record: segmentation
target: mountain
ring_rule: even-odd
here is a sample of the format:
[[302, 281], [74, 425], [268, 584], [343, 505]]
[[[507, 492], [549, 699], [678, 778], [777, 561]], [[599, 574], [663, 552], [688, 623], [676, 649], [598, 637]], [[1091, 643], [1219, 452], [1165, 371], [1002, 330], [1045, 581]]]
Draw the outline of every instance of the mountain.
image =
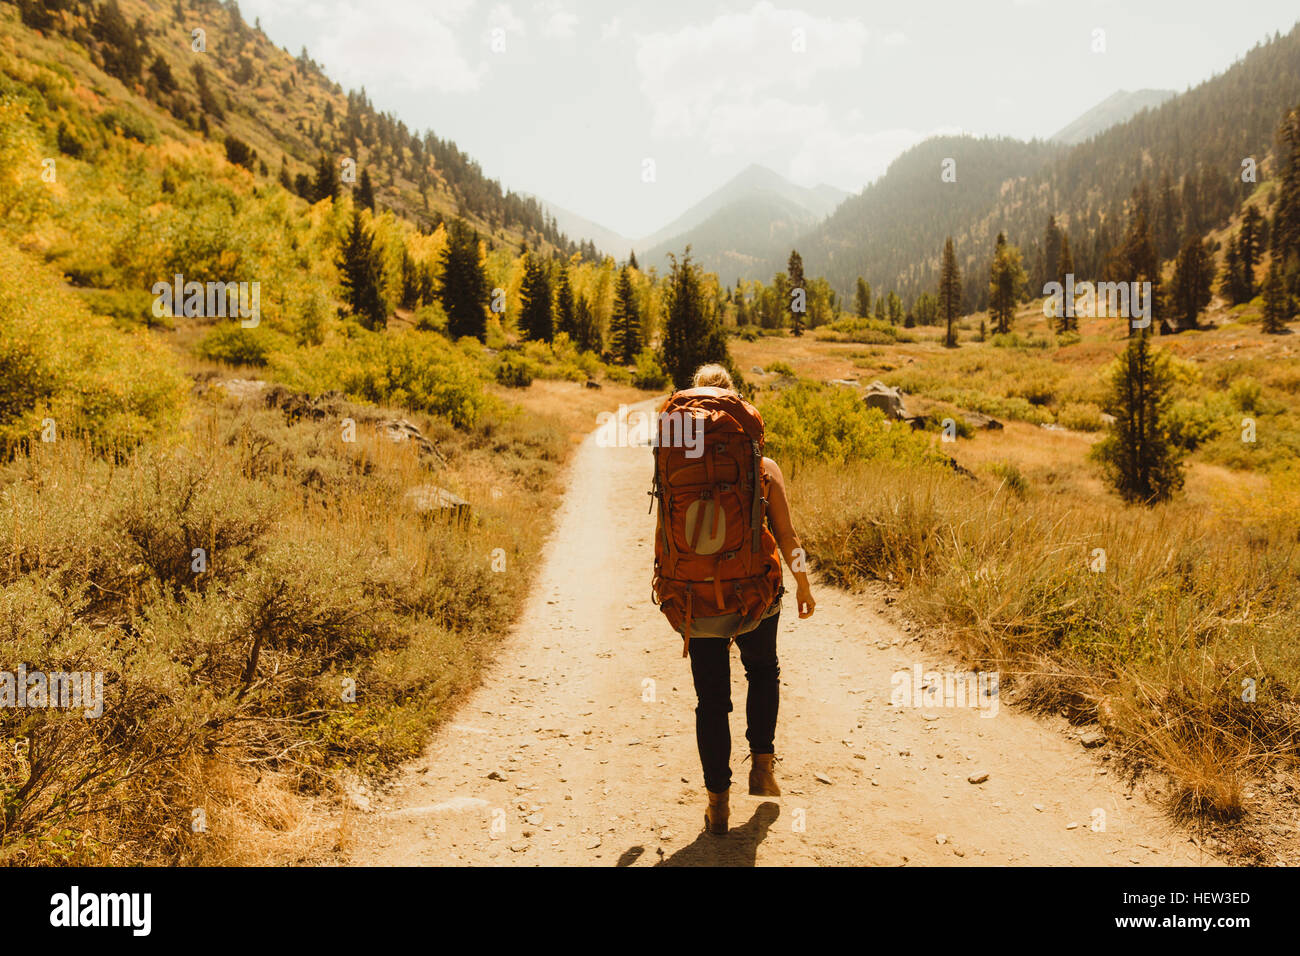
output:
[[798, 186], [764, 166], [751, 165], [667, 225], [634, 246], [643, 266], [667, 267], [669, 252], [679, 256], [690, 244], [693, 257], [707, 271], [717, 272], [721, 279], [770, 277], [765, 264], [774, 257], [787, 253], [794, 238], [823, 220], [848, 194], [825, 183], [812, 188]]
[[[1038, 141], [1028, 143], [1010, 138], [977, 138], [966, 135], [930, 138], [905, 152], [890, 164], [885, 174], [856, 196], [845, 201], [821, 226], [797, 239], [807, 275], [824, 275], [841, 295], [848, 296], [857, 276], [862, 275], [878, 290], [895, 289], [907, 299], [927, 288], [946, 235], [964, 228], [987, 235], [990, 250], [997, 231], [990, 220], [1008, 183], [1026, 180], [1063, 148]], [[777, 255], [764, 265], [767, 276], [784, 268], [784, 260]], [[940, 177], [944, 162], [954, 160], [955, 182]]]
[[[927, 140], [898, 158], [881, 179], [845, 202], [823, 223], [797, 239], [807, 275], [824, 275], [838, 293], [848, 297], [859, 274], [878, 291], [895, 290], [908, 302], [937, 287], [939, 258], [946, 237], [952, 236], [963, 279], [963, 308], [978, 311], [987, 300], [988, 270], [997, 233], [1003, 231], [1011, 243], [1021, 247], [1031, 284], [1041, 286], [1045, 273], [1042, 237], [1051, 215], [1068, 234], [1076, 275], [1101, 276], [1121, 238], [1134, 199], [1146, 203], [1160, 257], [1171, 258], [1186, 238], [1223, 225], [1256, 185], [1241, 179], [1243, 159], [1254, 158], [1261, 167], [1259, 183], [1272, 174], [1268, 160], [1284, 112], [1300, 103], [1300, 28], [1257, 45], [1225, 71], [1076, 145], [951, 137]], [[941, 183], [940, 170], [944, 157], [956, 160], [956, 182]], [[774, 256], [767, 268], [780, 268], [781, 260]]]
[[572, 211], [531, 194], [523, 194], [526, 198], [535, 199], [541, 206], [546, 214], [553, 218], [559, 232], [575, 241], [588, 240], [602, 253], [609, 254], [620, 260], [626, 257], [629, 250], [636, 248], [637, 243], [617, 232]]
[[[490, 240], [516, 245], [525, 238], [532, 244], [576, 252], [577, 246], [557, 231], [537, 202], [505, 189], [450, 140], [409, 128], [395, 115], [377, 109], [363, 91], [343, 91], [303, 49], [297, 57], [273, 43], [260, 28], [241, 19], [237, 4], [165, 2], [158, 0], [104, 0], [100, 3], [66, 1], [59, 3], [17, 3], [0, 3], [0, 23], [13, 50], [34, 42], [51, 57], [47, 44], [62, 45], [63, 70], [94, 94], [85, 130], [67, 120], [65, 137], [98, 139], [97, 126], [117, 129], [145, 145], [197, 135], [262, 180], [278, 180], [293, 192], [313, 179], [323, 156], [348, 157], [357, 173], [368, 171], [377, 204], [429, 231], [444, 219], [462, 216]], [[213, 52], [200, 55], [176, 39], [196, 29], [201, 29]]]
[[1079, 144], [1108, 129], [1127, 120], [1144, 109], [1153, 109], [1178, 94], [1172, 90], [1143, 89], [1134, 92], [1120, 90], [1081, 115], [1051, 136], [1050, 141], [1070, 145]]

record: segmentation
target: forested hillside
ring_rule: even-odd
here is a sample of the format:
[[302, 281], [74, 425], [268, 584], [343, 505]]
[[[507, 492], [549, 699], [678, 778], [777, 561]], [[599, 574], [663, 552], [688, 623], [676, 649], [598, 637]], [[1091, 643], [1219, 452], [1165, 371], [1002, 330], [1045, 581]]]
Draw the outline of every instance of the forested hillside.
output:
[[[195, 132], [221, 146], [232, 161], [247, 167], [260, 180], [275, 179], [307, 198], [315, 199], [313, 181], [323, 156], [354, 159], [358, 180], [364, 170], [376, 202], [430, 231], [442, 219], [462, 215], [489, 234], [512, 241], [546, 242], [567, 252], [577, 247], [560, 234], [537, 200], [505, 190], [452, 142], [429, 131], [410, 130], [401, 119], [376, 109], [363, 89], [346, 91], [327, 77], [305, 49], [294, 55], [271, 42], [258, 25], [244, 22], [237, 3], [201, 0], [150, 3], [143, 0], [18, 0], [21, 22], [53, 41], [72, 76], [84, 72], [70, 55], [79, 47], [92, 63], [121, 84], [94, 83], [95, 98], [112, 100], [118, 107], [117, 126], [145, 138], [174, 135], [175, 127]], [[66, 143], [77, 142], [76, 128], [68, 128]], [[151, 106], [171, 119], [158, 123]]]
[[[819, 228], [797, 241], [809, 274], [823, 274], [841, 295], [849, 295], [859, 274], [877, 288], [896, 288], [908, 303], [938, 284], [939, 252], [950, 234], [965, 283], [963, 298], [966, 309], [981, 309], [988, 299], [985, 278], [998, 232], [1023, 249], [1032, 281], [1045, 276], [1043, 238], [1049, 215], [1067, 232], [1078, 275], [1101, 276], [1109, 252], [1119, 244], [1126, 219], [1126, 205], [1145, 180], [1153, 201], [1153, 233], [1161, 257], [1173, 256], [1186, 238], [1222, 225], [1256, 184], [1242, 181], [1243, 160], [1255, 158], [1260, 183], [1273, 172], [1264, 159], [1271, 154], [1280, 117], [1300, 99], [1300, 27], [1257, 46], [1228, 70], [1163, 104], [1072, 148], [998, 140], [943, 138], [924, 142], [897, 159], [881, 179], [845, 203]], [[955, 161], [955, 181], [941, 181], [942, 163], [948, 157]]]

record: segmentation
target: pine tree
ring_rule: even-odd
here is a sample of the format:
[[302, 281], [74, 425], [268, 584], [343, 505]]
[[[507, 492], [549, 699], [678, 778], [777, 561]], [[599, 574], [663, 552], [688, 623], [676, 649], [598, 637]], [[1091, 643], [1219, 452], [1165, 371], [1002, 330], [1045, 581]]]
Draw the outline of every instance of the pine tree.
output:
[[[1162, 300], [1162, 294], [1159, 258], [1152, 238], [1149, 220], [1149, 191], [1145, 181], [1133, 192], [1129, 212], [1129, 219], [1121, 245], [1112, 251], [1108, 269], [1111, 279], [1127, 282], [1151, 282], [1151, 302], [1157, 306]], [[1127, 333], [1131, 336], [1137, 331], [1130, 320]], [[1161, 321], [1162, 331], [1170, 331], [1162, 315]]]
[[1198, 236], [1193, 236], [1185, 242], [1177, 258], [1170, 291], [1172, 315], [1177, 332], [1196, 328], [1199, 315], [1210, 302], [1213, 275], [1211, 265], [1212, 257]]
[[1107, 480], [1125, 501], [1150, 505], [1170, 498], [1183, 485], [1182, 452], [1169, 437], [1166, 420], [1175, 378], [1166, 353], [1151, 349], [1149, 329], [1139, 329], [1133, 334], [1110, 374], [1105, 410], [1115, 418], [1109, 433], [1094, 446], [1091, 456], [1101, 464]]
[[641, 348], [640, 314], [630, 276], [630, 266], [625, 266], [620, 272], [616, 287], [614, 308], [610, 321], [610, 348], [614, 361], [627, 365], [634, 363]]
[[1158, 198], [1153, 215], [1154, 219], [1152, 224], [1157, 250], [1162, 260], [1175, 255], [1178, 250], [1178, 233], [1179, 217], [1177, 195], [1172, 183], [1168, 170], [1162, 172], [1158, 188]]
[[803, 334], [807, 310], [807, 291], [803, 267], [802, 258], [796, 250], [792, 250], [787, 263], [787, 272], [790, 282], [788, 306], [791, 322], [792, 334], [797, 337]]
[[1230, 305], [1238, 305], [1248, 300], [1243, 263], [1240, 255], [1237, 236], [1231, 235], [1225, 245], [1224, 261], [1219, 284], [1219, 292]]
[[639, 267], [634, 250], [630, 250], [628, 262], [628, 266], [639, 271]]
[[[1000, 232], [996, 240], [994, 257], [990, 268], [989, 291], [989, 314], [995, 325], [995, 331], [1000, 334], [1009, 333], [1017, 304], [1027, 282], [1027, 277], [1022, 265], [1020, 249], [1008, 244], [1004, 234]], [[1059, 267], [1060, 251], [1058, 247], [1056, 266]]]
[[561, 265], [557, 274], [555, 293], [555, 323], [556, 331], [568, 335], [571, 340], [577, 342], [578, 338], [577, 330], [575, 306], [567, 265]]
[[489, 287], [480, 258], [479, 237], [462, 219], [456, 218], [451, 224], [446, 245], [441, 253], [442, 277], [440, 299], [448, 318], [448, 333], [453, 340], [465, 336], [473, 336], [484, 342], [486, 334], [486, 313], [489, 297]]
[[699, 267], [692, 262], [688, 248], [680, 262], [670, 254], [672, 266], [664, 296], [664, 335], [661, 349], [663, 365], [670, 375], [676, 389], [689, 388], [696, 369], [703, 364], [718, 363], [732, 369], [732, 363], [721, 324], [709, 299], [705, 294], [703, 280]]
[[[1065, 288], [1067, 284], [1067, 276], [1073, 275], [1074, 271], [1073, 255], [1070, 246], [1068, 234], [1063, 231], [1062, 236], [1061, 249], [1056, 280]], [[1058, 318], [1058, 331], [1063, 332], [1078, 329], [1078, 317], [1065, 314], [1066, 310], [1062, 309], [1062, 314]]]
[[313, 186], [313, 201], [318, 202], [326, 198], [337, 198], [340, 190], [339, 177], [329, 156], [321, 154], [317, 167], [317, 173]]
[[961, 306], [961, 289], [960, 274], [956, 260], [952, 238], [948, 236], [944, 248], [938, 297], [940, 317], [946, 322], [945, 346], [951, 348], [958, 346], [954, 324], [959, 315]]
[[1264, 333], [1279, 334], [1285, 330], [1286, 321], [1291, 317], [1292, 311], [1290, 298], [1285, 287], [1282, 270], [1279, 262], [1275, 258], [1267, 272], [1262, 288], [1263, 303], [1262, 326]]
[[403, 246], [400, 268], [401, 289], [400, 302], [401, 307], [407, 309], [415, 309], [420, 303], [421, 279], [421, 271], [407, 249]]
[[1264, 220], [1256, 205], [1250, 204], [1243, 216], [1238, 242], [1238, 250], [1241, 266], [1242, 296], [1241, 301], [1249, 301], [1256, 293], [1254, 273], [1256, 266], [1260, 262], [1264, 246]]
[[1040, 277], [1041, 281], [1035, 283], [1040, 287], [1050, 281], [1054, 281], [1059, 272], [1062, 233], [1058, 226], [1054, 215], [1049, 215], [1043, 242], [1043, 254], [1042, 271]]
[[357, 203], [373, 212], [375, 205], [375, 198], [372, 184], [368, 169], [363, 167], [360, 178], [357, 191]]
[[603, 345], [600, 328], [594, 312], [585, 297], [578, 297], [574, 307], [575, 341], [580, 351], [588, 351], [599, 353], [603, 351]]
[[1277, 134], [1279, 178], [1273, 224], [1271, 230], [1271, 248], [1275, 260], [1284, 262], [1291, 253], [1300, 254], [1300, 105], [1286, 112]]
[[871, 314], [871, 287], [860, 275], [856, 282], [854, 306], [855, 314], [860, 318], [869, 318]]
[[521, 306], [519, 320], [520, 331], [529, 339], [549, 342], [553, 337], [553, 316], [550, 284], [545, 265], [530, 254], [525, 254], [523, 263], [524, 274], [520, 290]]
[[891, 325], [898, 325], [902, 318], [903, 312], [902, 302], [899, 296], [892, 290], [888, 293], [887, 300], [887, 313]]
[[387, 307], [382, 298], [381, 290], [383, 267], [379, 251], [375, 248], [373, 234], [364, 226], [360, 210], [354, 209], [349, 231], [343, 242], [337, 262], [345, 299], [364, 327], [376, 332], [385, 329], [387, 320]]

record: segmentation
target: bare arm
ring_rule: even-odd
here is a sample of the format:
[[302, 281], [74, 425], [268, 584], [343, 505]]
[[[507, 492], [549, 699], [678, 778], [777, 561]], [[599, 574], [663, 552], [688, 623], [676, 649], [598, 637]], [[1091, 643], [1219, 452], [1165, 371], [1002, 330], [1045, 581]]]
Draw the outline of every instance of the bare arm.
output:
[[779, 548], [797, 583], [796, 598], [800, 619], [813, 615], [815, 602], [812, 596], [806, 571], [806, 557], [793, 526], [782, 472], [776, 462], [769, 458], [763, 458], [764, 472], [768, 479], [768, 514], [771, 526]]

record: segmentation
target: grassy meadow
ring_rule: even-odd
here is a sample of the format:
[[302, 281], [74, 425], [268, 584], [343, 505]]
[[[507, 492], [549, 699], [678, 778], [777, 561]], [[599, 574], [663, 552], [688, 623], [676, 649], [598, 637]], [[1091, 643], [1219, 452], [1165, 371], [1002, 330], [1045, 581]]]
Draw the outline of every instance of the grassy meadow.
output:
[[[964, 318], [958, 349], [943, 349], [941, 328], [896, 329], [903, 342], [845, 342], [834, 329], [816, 329], [800, 338], [757, 336], [732, 342], [736, 361], [757, 382], [759, 406], [777, 426], [773, 454], [791, 456], [793, 507], [822, 578], [854, 589], [876, 581], [897, 588], [904, 613], [950, 639], [976, 667], [999, 670], [1011, 698], [1105, 729], [1130, 773], [1151, 770], [1169, 778], [1171, 809], [1186, 817], [1234, 821], [1291, 793], [1300, 720], [1300, 374], [1291, 337], [1261, 334], [1257, 303], [1232, 310], [1211, 309], [1203, 330], [1155, 340], [1175, 356], [1177, 383], [1169, 431], [1187, 453], [1185, 490], [1170, 502], [1153, 508], [1124, 505], [1108, 488], [1087, 453], [1103, 432], [1104, 370], [1124, 346], [1123, 320], [1083, 319], [1080, 332], [1054, 335], [1038, 301], [1020, 309], [1012, 335], [979, 341], [980, 314]], [[836, 447], [843, 414], [813, 425], [801, 444], [783, 446], [779, 425], [793, 392], [836, 379], [890, 384], [905, 390], [908, 413], [957, 420], [955, 442], [878, 418], [861, 426], [868, 435], [904, 431], [923, 445], [902, 468], [896, 451], [844, 457], [817, 451]], [[818, 388], [824, 402], [860, 406], [860, 388], [841, 384]], [[1001, 430], [967, 427], [963, 410], [991, 414], [1005, 425]], [[951, 458], [971, 475], [923, 460], [927, 452]], [[1243, 419], [1253, 420], [1255, 442], [1243, 441]], [[865, 327], [857, 338], [888, 339]]]

